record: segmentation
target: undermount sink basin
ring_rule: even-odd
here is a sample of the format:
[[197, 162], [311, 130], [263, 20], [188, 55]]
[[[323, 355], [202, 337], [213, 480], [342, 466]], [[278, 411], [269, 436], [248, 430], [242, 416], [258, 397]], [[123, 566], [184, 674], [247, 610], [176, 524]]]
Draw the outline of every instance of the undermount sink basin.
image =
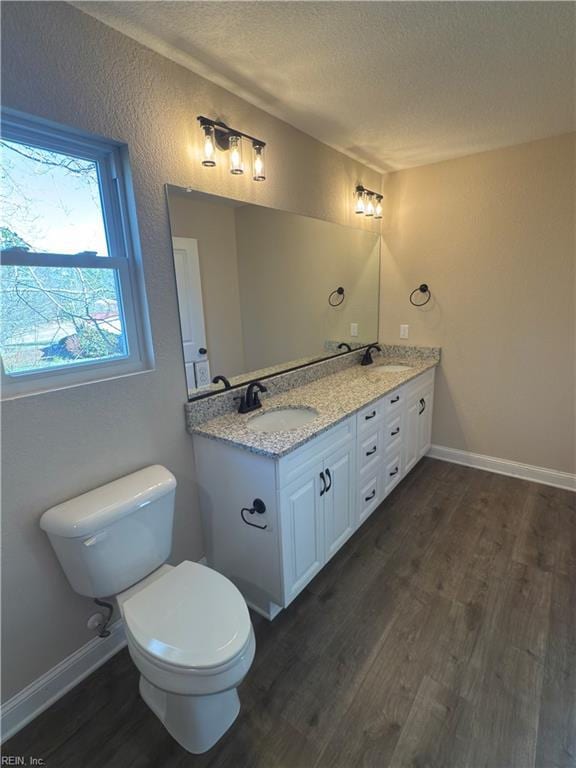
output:
[[296, 429], [310, 422], [318, 416], [318, 411], [312, 408], [306, 407], [295, 407], [293, 408], [281, 408], [273, 409], [257, 415], [250, 418], [247, 424], [247, 428], [252, 431], [268, 433]]
[[378, 365], [371, 369], [374, 373], [395, 373], [404, 372], [412, 369], [412, 366], [400, 364], [389, 364], [387, 365]]

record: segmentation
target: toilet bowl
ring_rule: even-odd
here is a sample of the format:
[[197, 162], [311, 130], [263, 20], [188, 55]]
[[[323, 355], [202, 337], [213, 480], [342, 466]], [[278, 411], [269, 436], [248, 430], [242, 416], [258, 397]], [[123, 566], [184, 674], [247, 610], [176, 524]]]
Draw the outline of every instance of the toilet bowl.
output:
[[217, 742], [236, 719], [240, 706], [236, 689], [250, 668], [255, 652], [255, 637], [244, 598], [232, 583], [220, 574], [198, 563], [186, 561], [174, 568], [165, 565], [142, 582], [116, 597], [124, 621], [129, 653], [141, 675], [140, 690], [142, 697], [173, 737], [188, 751], [197, 754], [205, 752]]

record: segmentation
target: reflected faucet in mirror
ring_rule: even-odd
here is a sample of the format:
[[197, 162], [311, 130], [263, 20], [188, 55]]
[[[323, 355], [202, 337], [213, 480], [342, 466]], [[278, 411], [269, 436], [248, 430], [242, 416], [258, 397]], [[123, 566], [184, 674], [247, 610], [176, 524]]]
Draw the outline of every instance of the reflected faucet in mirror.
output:
[[212, 379], [212, 383], [215, 384], [222, 382], [224, 385], [224, 389], [226, 390], [231, 389], [231, 385], [229, 380], [223, 375], [217, 375]]

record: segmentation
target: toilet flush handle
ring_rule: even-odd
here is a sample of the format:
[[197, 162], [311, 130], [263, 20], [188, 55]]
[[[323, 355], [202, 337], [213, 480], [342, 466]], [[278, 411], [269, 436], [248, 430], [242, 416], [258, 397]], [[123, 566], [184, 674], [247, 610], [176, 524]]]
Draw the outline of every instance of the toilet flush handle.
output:
[[91, 547], [108, 537], [108, 531], [102, 531], [92, 536], [83, 540], [83, 545], [87, 547]]

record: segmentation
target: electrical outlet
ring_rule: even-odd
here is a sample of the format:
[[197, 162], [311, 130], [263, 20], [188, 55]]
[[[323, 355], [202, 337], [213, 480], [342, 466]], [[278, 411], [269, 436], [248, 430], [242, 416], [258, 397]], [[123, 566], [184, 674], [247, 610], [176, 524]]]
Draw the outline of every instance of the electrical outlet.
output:
[[210, 371], [208, 361], [194, 362], [196, 381], [196, 386], [201, 387], [206, 386], [210, 384]]
[[357, 337], [358, 335], [358, 323], [351, 323], [350, 326], [350, 336], [353, 337]]
[[408, 339], [409, 335], [409, 325], [407, 324], [401, 324], [400, 327], [400, 338], [403, 339]]

